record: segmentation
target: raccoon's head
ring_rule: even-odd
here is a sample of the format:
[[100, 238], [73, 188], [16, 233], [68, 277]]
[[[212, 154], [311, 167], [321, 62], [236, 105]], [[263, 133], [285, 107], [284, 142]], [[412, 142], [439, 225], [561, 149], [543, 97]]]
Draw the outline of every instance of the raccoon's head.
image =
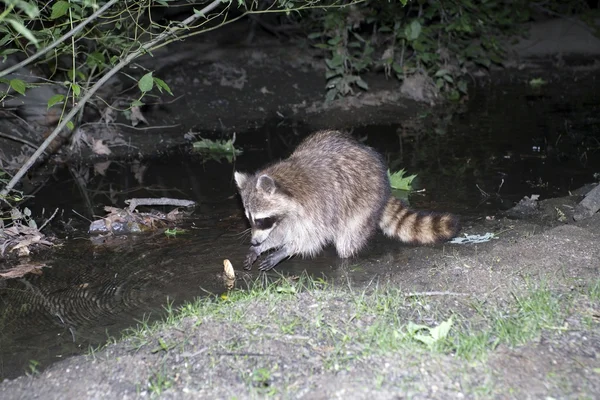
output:
[[281, 187], [274, 178], [266, 174], [254, 175], [250, 175], [243, 173], [235, 172], [235, 180], [245, 209], [245, 213], [251, 225], [252, 233], [251, 244], [255, 246], [264, 242], [274, 230], [283, 222], [290, 211], [292, 206], [289, 196]]

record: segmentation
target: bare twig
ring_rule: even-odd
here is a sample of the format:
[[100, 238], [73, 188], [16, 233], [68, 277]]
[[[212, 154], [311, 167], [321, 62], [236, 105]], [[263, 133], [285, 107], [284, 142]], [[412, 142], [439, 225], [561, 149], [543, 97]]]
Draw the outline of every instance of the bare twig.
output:
[[[37, 159], [54, 139], [95, 93], [103, 85], [114, 75], [133, 60], [147, 53], [150, 49], [169, 37], [175, 34], [174, 30], [169, 30], [162, 33], [155, 39], [143, 45], [137, 50], [127, 56], [123, 59], [114, 67], [110, 70], [91, 87], [79, 101], [62, 120], [57, 126], [52, 133], [42, 144], [19, 170], [8, 183], [0, 192], [0, 197], [8, 194], [9, 192], [33, 165]], [[187, 26], [222, 4], [222, 0], [215, 0], [205, 7], [197, 14], [192, 15], [182, 22], [180, 26]]]
[[182, 207], [190, 207], [196, 205], [195, 201], [178, 199], [168, 198], [134, 198], [132, 199], [125, 200], [125, 204], [129, 204], [129, 212], [133, 212], [137, 206], [142, 205], [168, 205]]
[[161, 129], [174, 128], [179, 126], [182, 124], [162, 125], [150, 126], [146, 126], [142, 128], [134, 127], [130, 125], [124, 123], [120, 123], [112, 122], [108, 124], [101, 122], [89, 122], [83, 123], [80, 127], [97, 125], [108, 126], [122, 126], [126, 127], [130, 129], [144, 131], [144, 130]]
[[403, 295], [406, 297], [411, 297], [430, 296], [467, 296], [471, 295], [467, 293], [463, 293], [444, 291], [430, 291], [428, 292], [413, 292]]
[[54, 212], [49, 219], [46, 220], [38, 229], [38, 231], [40, 231], [54, 218], [57, 213], [59, 209], [60, 208], [56, 208]]
[[14, 141], [24, 144], [32, 148], [37, 148], [38, 146], [31, 142], [24, 139], [20, 138], [4, 133], [0, 132], [0, 137], [1, 137]]

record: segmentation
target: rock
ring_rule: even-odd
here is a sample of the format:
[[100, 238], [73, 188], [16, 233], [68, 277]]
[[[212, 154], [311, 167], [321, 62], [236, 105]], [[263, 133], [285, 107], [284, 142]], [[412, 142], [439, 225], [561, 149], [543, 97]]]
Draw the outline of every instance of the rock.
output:
[[576, 222], [589, 217], [596, 213], [600, 208], [600, 185], [597, 185], [595, 188], [588, 192], [583, 200], [575, 207], [575, 211], [573, 217]]

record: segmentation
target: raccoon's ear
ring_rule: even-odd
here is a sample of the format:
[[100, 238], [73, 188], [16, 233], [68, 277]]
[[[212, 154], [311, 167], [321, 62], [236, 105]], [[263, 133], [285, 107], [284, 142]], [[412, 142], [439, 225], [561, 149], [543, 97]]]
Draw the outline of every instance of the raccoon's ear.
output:
[[276, 184], [274, 180], [269, 176], [264, 174], [259, 177], [257, 181], [256, 188], [261, 190], [269, 194], [273, 194], [275, 192], [276, 188]]
[[237, 185], [240, 190], [244, 187], [248, 179], [248, 174], [235, 171], [234, 176], [235, 181]]

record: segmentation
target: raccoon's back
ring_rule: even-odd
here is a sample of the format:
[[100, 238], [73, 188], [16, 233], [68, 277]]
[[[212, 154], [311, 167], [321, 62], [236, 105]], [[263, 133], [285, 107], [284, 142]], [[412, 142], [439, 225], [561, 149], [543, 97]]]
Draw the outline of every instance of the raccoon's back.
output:
[[285, 190], [301, 204], [310, 209], [311, 214], [327, 223], [343, 224], [357, 213], [369, 213], [377, 222], [390, 195], [390, 189], [385, 164], [380, 154], [359, 142], [349, 135], [336, 131], [320, 131], [311, 135], [301, 143], [289, 158], [271, 167], [269, 172], [276, 175]]

